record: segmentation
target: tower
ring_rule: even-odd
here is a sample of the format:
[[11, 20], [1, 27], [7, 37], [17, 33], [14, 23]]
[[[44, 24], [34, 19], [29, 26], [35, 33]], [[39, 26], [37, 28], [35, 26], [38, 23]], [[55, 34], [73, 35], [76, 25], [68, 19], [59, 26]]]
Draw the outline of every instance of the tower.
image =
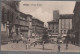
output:
[[58, 20], [59, 18], [59, 10], [54, 10], [53, 13], [53, 20]]

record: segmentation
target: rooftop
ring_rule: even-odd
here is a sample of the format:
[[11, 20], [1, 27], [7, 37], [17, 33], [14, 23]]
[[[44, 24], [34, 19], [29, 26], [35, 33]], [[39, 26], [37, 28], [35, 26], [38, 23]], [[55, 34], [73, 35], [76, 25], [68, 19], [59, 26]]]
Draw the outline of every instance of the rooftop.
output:
[[31, 19], [39, 21], [43, 23], [44, 23], [44, 22], [34, 17]]
[[64, 14], [60, 15], [60, 18], [58, 19], [72, 19], [73, 14]]
[[23, 13], [19, 11], [20, 15], [21, 16], [25, 18], [28, 16], [31, 16], [32, 18], [32, 15]]
[[47, 22], [48, 23], [58, 23], [60, 21], [58, 20], [54, 20]]
[[80, 9], [80, 2], [76, 2], [73, 12], [74, 12], [78, 11], [79, 13]]

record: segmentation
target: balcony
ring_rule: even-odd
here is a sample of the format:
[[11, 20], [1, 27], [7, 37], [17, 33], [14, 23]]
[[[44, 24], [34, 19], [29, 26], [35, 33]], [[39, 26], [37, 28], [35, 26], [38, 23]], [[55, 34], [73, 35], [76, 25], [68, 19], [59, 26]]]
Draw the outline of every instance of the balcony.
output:
[[29, 23], [25, 21], [21, 20], [20, 21], [20, 25], [25, 26], [29, 26]]
[[24, 31], [30, 30], [29, 29], [29, 27], [21, 27], [20, 29]]

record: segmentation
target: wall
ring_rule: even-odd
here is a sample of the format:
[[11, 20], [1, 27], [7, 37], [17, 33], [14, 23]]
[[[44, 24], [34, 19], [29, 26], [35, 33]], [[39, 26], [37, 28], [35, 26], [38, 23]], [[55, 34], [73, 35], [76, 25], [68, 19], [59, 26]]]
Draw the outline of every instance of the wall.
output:
[[43, 35], [43, 33], [44, 23], [38, 19], [33, 19], [32, 22], [32, 31], [34, 35], [34, 36], [38, 36], [39, 37]]
[[[68, 30], [71, 29], [72, 29], [72, 19], [59, 19], [59, 34], [65, 34], [66, 35]], [[62, 31], [62, 32], [61, 33], [61, 31]]]

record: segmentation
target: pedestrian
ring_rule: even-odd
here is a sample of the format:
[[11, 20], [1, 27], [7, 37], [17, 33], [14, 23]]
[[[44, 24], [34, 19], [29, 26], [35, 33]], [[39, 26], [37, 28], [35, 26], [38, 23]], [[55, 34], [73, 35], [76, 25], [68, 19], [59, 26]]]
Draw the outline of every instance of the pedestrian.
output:
[[68, 49], [68, 44], [66, 44], [66, 49]]
[[12, 32], [11, 36], [10, 39], [11, 37], [10, 41], [14, 43], [13, 38], [13, 33], [15, 32]]
[[27, 38], [25, 43], [26, 45], [26, 49], [28, 49], [28, 43]]
[[19, 41], [19, 34], [17, 34], [16, 42], [18, 43]]
[[14, 32], [12, 36], [13, 38], [13, 42], [17, 42], [16, 41], [17, 36], [15, 32]]
[[69, 38], [70, 40], [69, 34], [66, 36], [66, 49], [68, 49], [68, 48]]
[[61, 49], [60, 43], [58, 43], [58, 52], [60, 52], [60, 47]]
[[21, 32], [22, 43], [23, 42], [24, 44], [25, 39], [22, 34]]
[[44, 49], [44, 40], [43, 42], [43, 51]]
[[35, 43], [34, 41], [34, 48], [36, 44]]
[[28, 39], [28, 44], [29, 50], [31, 48], [30, 43], [30, 39]]
[[18, 43], [19, 42], [18, 37], [16, 41]]
[[60, 52], [61, 46], [60, 47], [61, 42], [60, 41], [60, 36], [57, 40], [58, 48], [58, 52]]

